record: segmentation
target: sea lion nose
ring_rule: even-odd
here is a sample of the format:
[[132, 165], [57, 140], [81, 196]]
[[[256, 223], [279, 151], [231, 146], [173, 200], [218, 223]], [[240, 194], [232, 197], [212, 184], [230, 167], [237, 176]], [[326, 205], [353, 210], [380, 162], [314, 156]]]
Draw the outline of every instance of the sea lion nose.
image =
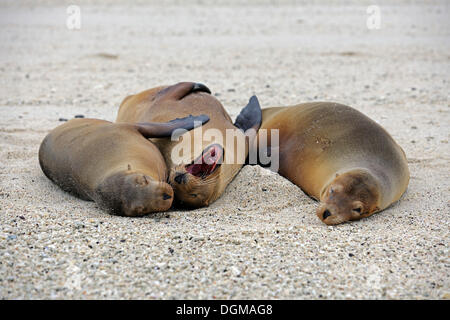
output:
[[326, 209], [323, 214], [323, 217], [324, 221], [327, 217], [331, 216], [331, 212], [327, 209]]
[[186, 180], [185, 173], [181, 173], [177, 172], [175, 177], [174, 179], [178, 184], [185, 183], [186, 183]]

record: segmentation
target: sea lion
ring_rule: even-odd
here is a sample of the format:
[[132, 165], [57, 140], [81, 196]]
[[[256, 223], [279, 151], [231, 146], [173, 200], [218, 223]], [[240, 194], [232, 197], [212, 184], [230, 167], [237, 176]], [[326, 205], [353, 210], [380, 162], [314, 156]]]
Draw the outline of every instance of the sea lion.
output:
[[[183, 117], [192, 113], [196, 114], [200, 113], [208, 115], [210, 119], [206, 125], [183, 134], [181, 142], [165, 138], [152, 140], [158, 147], [163, 155], [170, 170], [168, 182], [173, 186], [175, 193], [175, 198], [182, 204], [192, 207], [198, 207], [207, 206], [221, 196], [227, 186], [239, 171], [245, 162], [248, 151], [248, 136], [243, 133], [255, 130], [255, 136], [261, 122], [261, 109], [256, 97], [252, 97], [249, 103], [241, 112], [234, 123], [220, 102], [210, 94], [210, 90], [205, 85], [189, 82], [182, 82], [175, 85], [158, 87], [125, 98], [120, 107], [116, 122], [161, 122], [166, 121], [172, 117]], [[182, 155], [176, 152], [181, 143], [192, 146], [188, 151], [184, 150]], [[238, 141], [244, 141], [241, 145]]]
[[[371, 215], [386, 208], [400, 198], [407, 188], [409, 180], [409, 171], [405, 154], [401, 147], [397, 144], [385, 129], [359, 111], [344, 105], [328, 102], [314, 102], [285, 107], [276, 107], [263, 109], [263, 120], [258, 136], [258, 141], [267, 133], [262, 129], [267, 129], [268, 147], [279, 152], [279, 173], [294, 183], [313, 198], [321, 202], [316, 214], [325, 224], [332, 225], [351, 220], [357, 220]], [[276, 142], [272, 143], [269, 129], [279, 129], [279, 145], [277, 150]]]
[[94, 119], [74, 119], [54, 129], [44, 138], [39, 150], [39, 159], [40, 165], [45, 175], [64, 190], [84, 200], [93, 200], [113, 214], [129, 216], [139, 216], [152, 212], [168, 210], [172, 206], [173, 196], [173, 188], [166, 183], [167, 173], [167, 168], [163, 158], [157, 147], [146, 138], [170, 136], [175, 129], [182, 128], [189, 130], [194, 127], [194, 122], [204, 123], [208, 121], [208, 116], [202, 115], [197, 117], [189, 117], [162, 123], [117, 124], [102, 120]]

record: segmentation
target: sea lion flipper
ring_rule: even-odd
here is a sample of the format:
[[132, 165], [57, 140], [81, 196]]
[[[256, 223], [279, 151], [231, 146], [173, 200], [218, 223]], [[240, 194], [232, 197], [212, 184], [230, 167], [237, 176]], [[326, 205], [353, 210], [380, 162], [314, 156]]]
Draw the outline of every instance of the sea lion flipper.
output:
[[176, 129], [180, 129], [191, 130], [200, 125], [202, 125], [209, 121], [209, 116], [202, 114], [203, 115], [193, 116], [191, 115], [187, 117], [182, 118], [178, 118], [164, 123], [153, 122], [143, 123], [137, 123], [135, 126], [138, 131], [146, 138], [152, 138], [169, 137]]
[[196, 92], [200, 91], [201, 92], [205, 92], [211, 94], [211, 92], [209, 88], [205, 85], [201, 83], [195, 83], [193, 87], [192, 88], [191, 92]]
[[249, 102], [246, 107], [243, 108], [237, 118], [234, 124], [236, 127], [244, 131], [244, 132], [251, 128], [258, 130], [261, 125], [262, 121], [262, 111], [258, 100], [255, 95], [250, 98]]
[[168, 87], [167, 87], [160, 91], [157, 95], [157, 99], [169, 99], [178, 100], [183, 98], [189, 94], [195, 92], [205, 92], [211, 94], [211, 92], [209, 88], [203, 84], [199, 83], [189, 82], [180, 82], [176, 84]]

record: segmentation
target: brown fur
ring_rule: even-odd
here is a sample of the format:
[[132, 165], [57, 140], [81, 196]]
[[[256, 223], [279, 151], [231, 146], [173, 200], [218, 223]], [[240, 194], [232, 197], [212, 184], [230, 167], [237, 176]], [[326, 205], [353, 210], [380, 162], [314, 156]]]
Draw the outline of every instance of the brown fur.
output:
[[319, 102], [315, 103], [306, 103], [294, 106], [263, 109], [263, 122], [260, 129], [279, 129], [279, 173], [303, 189], [307, 194], [321, 202], [316, 214], [325, 224], [336, 224], [346, 221], [359, 219], [384, 209], [399, 199], [406, 189], [409, 181], [409, 172], [405, 155], [401, 148], [381, 126], [353, 108], [335, 103]]
[[165, 123], [151, 124], [116, 124], [101, 120], [91, 119], [74, 119], [54, 129], [44, 138], [39, 151], [39, 161], [42, 169], [46, 176], [66, 191], [85, 200], [93, 200], [114, 214], [130, 216], [136, 216], [158, 211], [164, 211], [170, 208], [173, 200], [173, 188], [166, 183], [167, 175], [167, 168], [163, 158], [157, 147], [146, 138], [150, 137], [170, 135], [175, 128], [179, 127], [192, 128], [194, 119], [188, 118]]
[[[135, 95], [127, 97], [121, 104], [116, 121], [121, 122], [161, 122], [176, 117], [184, 117], [191, 114], [205, 114], [209, 116], [209, 122], [202, 127], [203, 132], [211, 128], [218, 129], [225, 136], [225, 129], [236, 129], [238, 135], [244, 135], [233, 124], [230, 117], [220, 102], [208, 93], [193, 90], [195, 83], [184, 82], [171, 86], [163, 86], [147, 90]], [[151, 139], [162, 153], [170, 171], [168, 181], [173, 187], [175, 191], [175, 197], [182, 203], [194, 207], [207, 206], [221, 196], [227, 186], [239, 171], [243, 164], [232, 164], [225, 161], [210, 174], [205, 177], [198, 177], [187, 172], [185, 166], [193, 162], [200, 155], [193, 152], [183, 156], [182, 163], [174, 163], [171, 156], [173, 148], [180, 142], [166, 139]], [[191, 139], [191, 146], [202, 145], [199, 149], [204, 150], [213, 144], [219, 142], [214, 139], [207, 141], [194, 141], [195, 131], [201, 129], [195, 129], [184, 134], [180, 139]], [[226, 154], [230, 150], [225, 150], [226, 139], [221, 144], [225, 155], [245, 159], [248, 150], [248, 146], [237, 155]], [[179, 184], [174, 177], [181, 176]]]

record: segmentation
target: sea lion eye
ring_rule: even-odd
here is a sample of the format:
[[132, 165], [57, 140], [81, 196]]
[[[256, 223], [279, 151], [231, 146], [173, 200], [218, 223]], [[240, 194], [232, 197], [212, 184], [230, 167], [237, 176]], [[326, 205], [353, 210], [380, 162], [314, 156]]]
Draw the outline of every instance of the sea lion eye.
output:
[[196, 198], [197, 196], [197, 194], [191, 194], [193, 193], [189, 194], [191, 197]]

